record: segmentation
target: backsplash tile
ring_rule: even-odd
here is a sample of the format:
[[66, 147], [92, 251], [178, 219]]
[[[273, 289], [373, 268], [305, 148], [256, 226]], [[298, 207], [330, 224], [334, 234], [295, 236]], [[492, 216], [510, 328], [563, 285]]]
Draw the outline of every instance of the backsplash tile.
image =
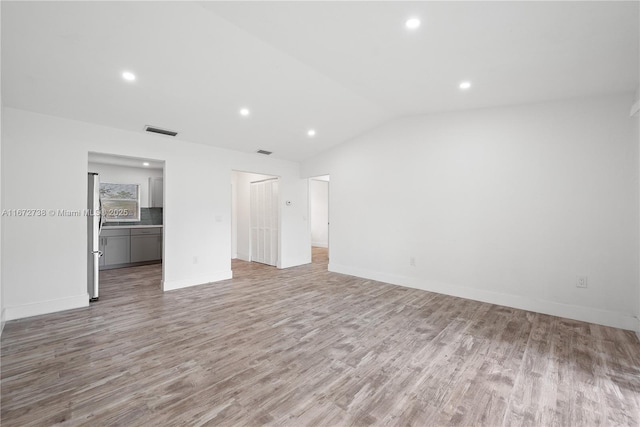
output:
[[141, 208], [141, 220], [133, 222], [129, 221], [109, 222], [104, 223], [103, 226], [107, 227], [112, 226], [142, 225], [163, 225], [163, 208]]

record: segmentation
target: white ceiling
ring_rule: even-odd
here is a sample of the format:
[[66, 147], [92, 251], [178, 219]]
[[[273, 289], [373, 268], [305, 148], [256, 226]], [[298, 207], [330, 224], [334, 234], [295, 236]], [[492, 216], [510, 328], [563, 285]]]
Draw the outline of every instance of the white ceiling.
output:
[[[399, 116], [635, 91], [639, 83], [639, 2], [124, 2], [2, 2], [2, 93], [3, 105], [141, 132], [146, 124], [177, 130], [181, 139], [248, 152], [264, 149], [275, 152], [272, 156], [300, 161]], [[423, 25], [412, 33], [403, 26], [409, 16], [420, 16]], [[129, 84], [120, 77], [124, 70], [132, 70], [139, 78]], [[473, 87], [464, 92], [457, 89], [461, 80], [471, 80]], [[237, 111], [245, 106], [252, 110], [249, 118], [240, 117]], [[305, 131], [315, 128], [318, 136], [308, 139]]]

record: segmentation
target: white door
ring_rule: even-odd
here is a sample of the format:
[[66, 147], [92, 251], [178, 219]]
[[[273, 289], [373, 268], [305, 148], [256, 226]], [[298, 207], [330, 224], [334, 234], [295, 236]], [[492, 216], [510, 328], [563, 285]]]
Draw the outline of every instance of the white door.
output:
[[279, 226], [278, 179], [270, 179], [270, 180], [255, 182], [251, 183], [250, 201], [251, 219], [251, 260], [269, 265], [276, 266], [278, 259], [278, 232]]

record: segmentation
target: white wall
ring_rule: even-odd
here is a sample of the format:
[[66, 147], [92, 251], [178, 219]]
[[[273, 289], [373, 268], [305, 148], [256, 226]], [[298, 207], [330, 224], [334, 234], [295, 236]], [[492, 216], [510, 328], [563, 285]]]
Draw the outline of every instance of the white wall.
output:
[[[303, 176], [331, 175], [330, 211], [331, 223], [331, 251], [330, 270], [422, 289], [629, 329], [637, 328], [639, 267], [639, 148], [629, 116], [633, 95], [629, 95], [431, 115], [397, 120], [303, 164]], [[576, 276], [588, 275], [588, 289], [576, 289]], [[410, 265], [410, 257], [415, 258], [415, 266]]]
[[[1, 336], [5, 323], [5, 307], [3, 293], [4, 286], [2, 282], [2, 240], [3, 218], [0, 214], [0, 336]], [[0, 213], [4, 205], [3, 202], [2, 183], [1, 179], [2, 175], [1, 167], [2, 161], [3, 142], [2, 133], [3, 111], [3, 103], [1, 89], [1, 83], [0, 86]], [[1, 64], [1, 54], [0, 57], [0, 82], [2, 81], [1, 74], [2, 67]], [[1, 21], [1, 12], [2, 8], [0, 5], [0, 23]], [[1, 45], [1, 37], [0, 35], [0, 47]]]
[[[282, 196], [295, 202], [282, 211], [281, 254], [283, 267], [307, 263], [311, 260], [308, 224], [305, 218], [308, 210], [306, 179], [301, 179], [297, 163], [220, 149], [161, 136], [119, 130], [91, 124], [6, 108], [3, 112], [2, 194], [5, 208], [61, 209], [82, 210], [86, 205], [88, 151], [165, 161], [164, 260], [163, 288], [167, 290], [231, 278], [231, 188], [229, 178], [232, 169], [253, 170], [280, 176]], [[5, 217], [3, 241], [2, 277], [7, 320], [87, 305], [86, 280], [86, 217]]]
[[232, 170], [231, 179], [231, 205], [232, 209], [231, 216], [231, 253], [232, 259], [238, 259], [237, 240], [237, 231], [238, 227], [237, 222], [237, 218], [238, 214], [237, 209], [237, 174]]
[[329, 191], [329, 182], [315, 179], [309, 179], [310, 203], [311, 245], [319, 247], [328, 247], [328, 235], [329, 209], [328, 205]]
[[90, 172], [97, 172], [100, 176], [100, 182], [106, 183], [125, 184], [139, 184], [140, 196], [140, 208], [149, 208], [149, 177], [163, 177], [163, 172], [161, 169], [147, 168], [139, 168], [89, 162], [88, 167]]
[[[276, 178], [275, 176], [262, 174], [233, 171], [232, 173], [235, 186], [237, 210], [236, 211], [236, 238], [237, 258], [246, 261], [251, 261], [250, 250], [250, 229], [251, 225], [250, 218], [250, 183], [267, 179]], [[282, 206], [284, 202], [280, 196], [280, 202]]]
[[[631, 118], [632, 123], [634, 132], [633, 134], [633, 138], [637, 145], [640, 147], [640, 112], [636, 110], [634, 114]], [[639, 306], [637, 316], [636, 333], [640, 339], [640, 280], [638, 283], [638, 296], [639, 300], [638, 305]], [[640, 103], [640, 85], [635, 94], [634, 107]], [[640, 156], [640, 149], [638, 151]], [[640, 185], [639, 187], [639, 193], [640, 191]], [[639, 199], [640, 202], [640, 196]], [[640, 216], [639, 219], [640, 222]], [[640, 226], [639, 229], [640, 232]], [[640, 242], [640, 236], [639, 239]]]

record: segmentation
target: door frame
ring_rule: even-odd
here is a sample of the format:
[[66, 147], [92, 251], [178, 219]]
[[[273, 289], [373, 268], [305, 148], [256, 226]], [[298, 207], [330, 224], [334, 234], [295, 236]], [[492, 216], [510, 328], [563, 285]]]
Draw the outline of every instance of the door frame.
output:
[[[330, 260], [331, 244], [331, 225], [330, 227], [331, 219], [331, 191], [330, 174], [326, 174], [318, 175], [311, 177], [307, 178], [308, 186], [308, 204], [309, 216], [308, 214], [309, 222], [309, 235], [310, 243], [313, 243], [311, 227], [312, 229], [312, 222], [313, 218], [311, 208], [311, 180], [327, 182], [327, 253]], [[318, 179], [320, 178], [327, 178], [325, 179]]]

